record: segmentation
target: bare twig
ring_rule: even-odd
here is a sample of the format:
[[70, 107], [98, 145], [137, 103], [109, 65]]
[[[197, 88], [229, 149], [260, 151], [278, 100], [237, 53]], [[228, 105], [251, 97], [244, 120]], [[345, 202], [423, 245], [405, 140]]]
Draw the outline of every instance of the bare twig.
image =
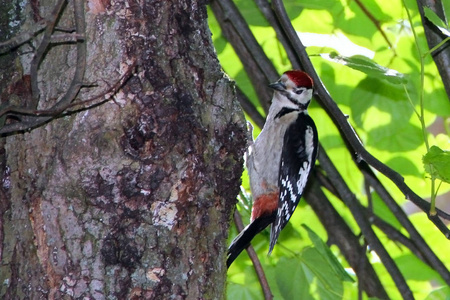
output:
[[[401, 243], [411, 250], [412, 253], [436, 270], [446, 282], [449, 280], [449, 273], [445, 266], [429, 247], [417, 231], [405, 213], [379, 181], [365, 162], [361, 161], [358, 165], [365, 178], [365, 185], [368, 185], [375, 190], [380, 197], [387, 205], [401, 225], [406, 229], [410, 236], [410, 238], [408, 238], [391, 226], [375, 215], [370, 205], [367, 209], [367, 218], [375, 225], [385, 232], [390, 239]], [[337, 197], [339, 198], [336, 191], [327, 178], [327, 177], [319, 172], [316, 172], [316, 176], [320, 183]], [[367, 167], [361, 167], [364, 163]], [[368, 193], [368, 197], [370, 197], [370, 193]]]
[[[77, 111], [84, 110], [108, 100], [116, 94], [116, 93], [125, 83], [132, 75], [132, 73], [136, 66], [136, 62], [134, 62], [119, 80], [105, 91], [100, 94], [84, 100], [79, 101], [75, 101], [59, 108], [58, 110], [53, 108], [44, 110], [32, 110], [27, 108], [15, 106], [9, 106], [1, 110], [0, 111], [0, 117], [4, 115], [12, 114], [16, 116], [22, 115], [46, 117], [55, 117], [65, 112], [65, 114], [69, 114]], [[0, 133], [4, 133], [1, 130], [0, 128]]]
[[409, 249], [416, 256], [423, 261], [428, 264], [425, 257], [423, 255], [417, 248], [413, 241], [409, 238], [404, 235], [398, 230], [394, 227], [379, 217], [375, 215], [371, 215], [368, 210], [368, 217], [371, 223], [378, 227], [382, 231], [388, 236], [390, 240], [399, 242]]
[[25, 32], [18, 35], [6, 41], [0, 43], [0, 54], [3, 54], [16, 48], [31, 40], [35, 35], [39, 33], [46, 28], [47, 24], [43, 21], [40, 21], [34, 25], [33, 31], [29, 32]]
[[[84, 40], [77, 43], [77, 57], [75, 73], [71, 83], [68, 89], [65, 94], [59, 102], [54, 105], [53, 109], [59, 109], [67, 105], [73, 101], [78, 93], [82, 85], [85, 71], [86, 67], [86, 44]], [[74, 11], [75, 21], [76, 33], [83, 36], [85, 35], [85, 20], [84, 5], [84, 1], [80, 0], [74, 0]]]
[[387, 36], [385, 32], [381, 27], [380, 23], [375, 17], [368, 9], [360, 0], [355, 0], [355, 2], [360, 8], [363, 12], [375, 26], [377, 29], [381, 34], [386, 42], [389, 46], [390, 50], [394, 53], [395, 56], [397, 56], [395, 49]]
[[41, 42], [38, 47], [31, 63], [30, 70], [31, 79], [32, 101], [28, 107], [36, 109], [38, 107], [39, 99], [39, 91], [37, 79], [38, 75], [38, 70], [39, 66], [50, 43], [51, 37], [55, 27], [58, 19], [66, 3], [66, 0], [59, 0], [55, 6], [51, 15], [51, 21], [48, 22], [43, 35]]
[[[20, 109], [14, 106], [13, 109], [24, 114], [27, 112], [36, 111], [39, 100], [39, 92], [37, 84], [37, 70], [45, 52], [50, 43], [52, 33], [59, 15], [62, 11], [66, 0], [59, 0], [52, 14], [53, 20], [46, 28], [44, 35], [31, 64], [31, 85], [33, 97], [32, 102], [27, 108]], [[86, 67], [86, 43], [83, 41], [78, 41], [77, 46], [77, 56], [75, 74], [68, 89], [56, 104], [50, 109], [54, 114], [58, 114], [68, 107], [75, 98], [83, 84], [82, 83]], [[0, 129], [0, 134], [15, 132], [34, 128], [50, 120], [53, 117], [45, 116], [41, 116], [29, 114], [28, 116], [22, 117], [20, 122], [18, 122], [6, 125]], [[76, 31], [76, 35], [84, 36], [85, 32], [85, 25], [84, 2], [80, 0], [73, 1]]]
[[[261, 286], [262, 288], [265, 299], [269, 300], [273, 299], [273, 295], [272, 294], [263, 269], [258, 257], [254, 249], [250, 244], [246, 249], [249, 256], [252, 262], [254, 267]], [[234, 221], [237, 228], [240, 233], [244, 228], [244, 227], [241, 216], [238, 211], [239, 210], [235, 210], [234, 217]]]
[[64, 34], [55, 34], [51, 36], [51, 41], [50, 41], [52, 44], [61, 43], [76, 42], [84, 39], [84, 35], [79, 34], [75, 34], [68, 33]]
[[[337, 198], [339, 198], [338, 192], [335, 188], [332, 183], [329, 179], [324, 173], [320, 165], [315, 167], [315, 176], [316, 180], [318, 180], [321, 186], [328, 190], [330, 192]], [[321, 171], [318, 170], [320, 169]]]

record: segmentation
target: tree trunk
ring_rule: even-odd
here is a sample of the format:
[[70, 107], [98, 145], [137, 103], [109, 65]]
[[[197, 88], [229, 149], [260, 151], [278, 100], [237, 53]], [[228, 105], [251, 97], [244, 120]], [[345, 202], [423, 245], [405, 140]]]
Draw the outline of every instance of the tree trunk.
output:
[[[1, 15], [2, 32], [14, 33], [13, 17], [21, 24], [19, 38], [36, 31], [43, 20], [57, 20], [55, 30], [51, 31], [52, 41], [70, 37], [76, 27], [75, 41], [53, 44], [44, 49], [41, 61], [31, 60], [41, 50], [50, 21], [31, 41], [0, 57], [2, 78], [0, 83], [2, 107], [19, 106], [37, 115], [13, 113], [3, 117], [5, 128], [30, 129], [20, 133], [8, 133], [1, 139], [0, 248], [0, 298], [5, 299], [82, 299], [224, 299], [226, 271], [224, 256], [230, 216], [239, 188], [246, 131], [243, 115], [236, 101], [233, 85], [222, 73], [210, 39], [205, 4], [196, 0], [162, 1], [62, 1], [61, 13], [56, 11], [58, 0], [42, 0], [2, 4], [9, 13]], [[74, 84], [78, 87], [70, 105], [63, 102]], [[84, 3], [83, 16], [77, 8], [77, 3]], [[85, 33], [79, 31], [84, 22], [86, 27]], [[73, 79], [81, 74], [82, 83]], [[87, 54], [83, 58], [83, 45]]]

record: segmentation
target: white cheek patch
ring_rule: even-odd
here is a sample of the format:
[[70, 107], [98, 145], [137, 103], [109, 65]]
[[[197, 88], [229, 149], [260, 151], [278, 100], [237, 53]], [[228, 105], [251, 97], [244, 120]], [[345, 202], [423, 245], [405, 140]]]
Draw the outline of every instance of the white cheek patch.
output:
[[300, 96], [302, 96], [299, 98], [299, 102], [303, 104], [306, 104], [310, 102], [312, 97], [312, 89], [307, 89], [307, 90], [303, 92]]

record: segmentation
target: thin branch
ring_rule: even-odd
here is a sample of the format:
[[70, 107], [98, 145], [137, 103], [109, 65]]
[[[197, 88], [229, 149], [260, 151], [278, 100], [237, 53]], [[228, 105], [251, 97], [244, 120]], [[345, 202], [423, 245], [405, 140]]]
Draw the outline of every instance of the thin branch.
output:
[[315, 178], [320, 182], [320, 185], [326, 189], [331, 193], [337, 198], [339, 198], [338, 192], [335, 188], [332, 183], [329, 179], [324, 173], [323, 175], [324, 172], [318, 170], [318, 169], [322, 170], [322, 169], [319, 164], [318, 166], [315, 166], [315, 170], [316, 170], [315, 174]]
[[[33, 103], [27, 108], [31, 110], [36, 110], [39, 100], [39, 91], [37, 85], [37, 70], [45, 52], [50, 43], [52, 33], [59, 15], [61, 12], [66, 0], [60, 0], [52, 13], [53, 21], [47, 27], [41, 42], [38, 48], [31, 64], [31, 84], [33, 96]], [[68, 89], [61, 98], [50, 110], [57, 112], [63, 111], [74, 100], [83, 84], [83, 80], [86, 67], [86, 44], [84, 40], [77, 43], [77, 54], [75, 74]], [[31, 115], [21, 119], [21, 122], [6, 125], [0, 129], [0, 134], [2, 134], [25, 130], [37, 127], [49, 121], [53, 117], [41, 116], [31, 116]], [[74, 16], [77, 35], [84, 36], [85, 32], [85, 25], [84, 2], [80, 0], [74, 0]]]
[[[27, 108], [15, 106], [9, 106], [5, 108], [0, 110], [0, 118], [4, 115], [13, 115], [17, 117], [20, 115], [26, 115], [35, 117], [38, 116], [46, 116], [55, 117], [63, 113], [68, 114], [82, 110], [91, 108], [92, 107], [110, 99], [114, 96], [121, 87], [125, 84], [127, 80], [131, 77], [136, 65], [136, 62], [134, 62], [117, 82], [111, 86], [105, 91], [101, 92], [100, 94], [87, 99], [73, 102], [61, 107], [58, 109], [53, 108], [44, 110], [32, 110]], [[5, 133], [0, 130], [0, 133]]]
[[239, 11], [231, 0], [216, 0], [211, 3], [212, 10], [222, 29], [222, 33], [226, 39], [230, 42], [243, 65], [246, 72], [254, 88], [263, 109], [267, 112], [270, 104], [269, 100], [271, 99], [272, 91], [266, 85], [278, 79], [278, 73], [255, 38]]
[[0, 43], [0, 54], [3, 54], [16, 48], [31, 40], [35, 35], [39, 33], [46, 28], [47, 24], [46, 22], [42, 21], [39, 22], [35, 24], [34, 25], [34, 30], [30, 32], [25, 32], [18, 35], [6, 41]]
[[366, 180], [377, 193], [393, 213], [402, 226], [404, 227], [417, 248], [430, 266], [436, 270], [448, 285], [450, 285], [450, 274], [446, 267], [443, 263], [430, 248], [411, 222], [406, 214], [381, 183], [376, 177], [372, 170], [368, 166], [361, 169]]
[[334, 185], [340, 196], [350, 210], [362, 233], [367, 240], [370, 246], [377, 254], [391, 276], [398, 289], [405, 299], [414, 299], [411, 291], [399, 269], [376, 235], [371, 227], [371, 225], [366, 218], [364, 209], [355, 196], [348, 187], [343, 179], [333, 164], [324, 150], [320, 148], [318, 158], [321, 165]]
[[368, 180], [364, 180], [364, 187], [368, 202], [368, 209], [372, 214], [373, 212], [373, 202], [372, 195], [370, 191], [370, 184], [366, 181]]
[[75, 42], [82, 40], [84, 40], [84, 35], [68, 33], [64, 33], [66, 34], [55, 34], [51, 36], [50, 44], [64, 43]]
[[[430, 248], [411, 222], [406, 214], [397, 202], [392, 197], [390, 194], [378, 179], [368, 164], [364, 161], [357, 161], [354, 154], [353, 158], [356, 162], [358, 167], [364, 176], [365, 180], [365, 184], [373, 188], [388, 207], [399, 222], [406, 230], [410, 236], [411, 241], [415, 244], [411, 247], [409, 242], [403, 243], [418, 257], [423, 260], [440, 274], [440, 275], [450, 286], [450, 274], [446, 267], [443, 263]], [[323, 186], [332, 192], [335, 196], [337, 191], [333, 188], [330, 189], [330, 184], [328, 179], [319, 172], [316, 172], [321, 183], [326, 182], [328, 183]], [[375, 218], [379, 218], [373, 214], [373, 212], [369, 204], [368, 213]], [[397, 238], [401, 240], [398, 236], [392, 233], [390, 235], [386, 232], [392, 239], [396, 240]], [[379, 221], [377, 225], [384, 226]], [[370, 197], [370, 193], [368, 193], [368, 197]], [[388, 227], [382, 227], [386, 229]]]
[[31, 81], [32, 99], [32, 103], [28, 106], [35, 109], [38, 107], [39, 99], [40, 92], [39, 91], [37, 79], [38, 77], [38, 70], [39, 66], [50, 43], [51, 37], [55, 27], [58, 19], [66, 3], [66, 0], [58, 0], [58, 1], [51, 14], [51, 21], [48, 22], [43, 35], [41, 42], [38, 47], [31, 63], [30, 70]]
[[305, 193], [305, 199], [312, 208], [326, 229], [329, 239], [329, 243], [337, 245], [343, 255], [356, 274], [359, 281], [359, 288], [365, 291], [369, 297], [376, 297], [380, 299], [390, 299], [387, 294], [376, 273], [366, 255], [366, 247], [359, 244], [359, 239], [352, 231], [340, 215], [334, 208], [320, 188], [319, 183], [322, 181], [317, 180], [317, 175], [324, 176], [316, 168]]
[[47, 122], [52, 119], [52, 117], [44, 116], [28, 116], [21, 118], [20, 122], [11, 123], [4, 126], [0, 129], [0, 134], [2, 137], [7, 134], [11, 133], [22, 132], [35, 128]]
[[235, 29], [237, 33], [245, 44], [246, 48], [250, 51], [251, 56], [255, 59], [263, 73], [270, 75], [269, 80], [273, 77], [278, 77], [278, 73], [270, 62], [248, 26], [248, 25], [233, 2], [229, 0], [218, 0], [217, 2], [221, 4], [225, 16]]
[[[407, 231], [416, 248], [420, 251], [420, 255], [416, 254], [419, 258], [424, 257], [429, 265], [436, 270], [445, 281], [450, 285], [450, 274], [446, 267], [430, 248], [428, 245], [416, 229], [404, 211], [397, 202], [393, 199], [391, 195], [377, 177], [365, 160], [358, 160], [357, 153], [350, 152], [354, 161], [364, 177], [365, 185], [368, 185], [373, 188], [388, 207], [399, 222]], [[438, 209], [438, 214], [445, 217], [448, 214]], [[369, 199], [369, 210], [372, 211], [370, 207], [370, 192], [366, 192]], [[351, 149], [346, 140], [343, 141], [346, 143], [347, 148]]]
[[107, 101], [116, 94], [118, 90], [122, 87], [131, 76], [137, 62], [134, 62], [123, 76], [113, 85], [107, 90], [98, 95], [92, 97], [81, 101], [76, 101], [68, 104], [57, 109], [52, 108], [47, 110], [32, 110], [20, 107], [12, 106], [6, 108], [0, 111], [0, 116], [10, 113], [17, 117], [20, 115], [25, 115], [28, 117], [19, 122], [6, 125], [0, 129], [0, 134], [4, 134], [28, 130], [40, 125], [62, 114], [65, 115], [69, 114], [89, 108]]
[[300, 69], [300, 63], [297, 56], [293, 50], [289, 40], [286, 36], [279, 23], [277, 19], [275, 14], [270, 6], [269, 2], [266, 0], [255, 0], [255, 2], [261, 12], [274, 30], [278, 39], [282, 45], [294, 69]]
[[[77, 43], [77, 57], [75, 73], [72, 81], [68, 89], [65, 94], [59, 102], [54, 105], [54, 109], [58, 109], [67, 105], [73, 101], [78, 93], [82, 85], [85, 71], [86, 67], [86, 57], [87, 55], [86, 44], [83, 39]], [[75, 21], [76, 33], [83, 36], [85, 35], [85, 20], [84, 5], [84, 1], [80, 0], [74, 0], [74, 15]]]
[[[272, 300], [273, 298], [270, 288], [260, 261], [254, 249], [251, 244], [246, 248], [246, 250], [251, 260], [254, 267], [261, 286], [262, 288], [265, 299]], [[235, 210], [234, 215], [234, 221], [237, 228], [240, 233], [244, 228], [243, 221], [242, 223], [242, 218], [238, 210]]]
[[426, 263], [429, 264], [426, 259], [416, 246], [412, 240], [404, 235], [398, 230], [394, 227], [379, 217], [372, 214], [368, 210], [368, 217], [372, 224], [376, 226], [384, 233], [388, 236], [390, 240], [399, 242], [406, 247], [415, 255], [420, 259]]
[[355, 0], [356, 3], [360, 8], [363, 12], [375, 26], [377, 29], [381, 34], [389, 46], [390, 50], [394, 53], [395, 56], [397, 56], [395, 49], [387, 36], [385, 32], [381, 27], [380, 23], [375, 17], [365, 6], [360, 0]]

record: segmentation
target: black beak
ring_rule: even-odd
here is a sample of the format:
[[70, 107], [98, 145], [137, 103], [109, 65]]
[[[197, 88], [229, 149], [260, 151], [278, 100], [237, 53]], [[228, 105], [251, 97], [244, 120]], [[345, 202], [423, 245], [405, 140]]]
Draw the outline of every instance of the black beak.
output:
[[274, 83], [269, 84], [269, 87], [275, 90], [282, 91], [286, 89], [285, 84], [279, 81]]

